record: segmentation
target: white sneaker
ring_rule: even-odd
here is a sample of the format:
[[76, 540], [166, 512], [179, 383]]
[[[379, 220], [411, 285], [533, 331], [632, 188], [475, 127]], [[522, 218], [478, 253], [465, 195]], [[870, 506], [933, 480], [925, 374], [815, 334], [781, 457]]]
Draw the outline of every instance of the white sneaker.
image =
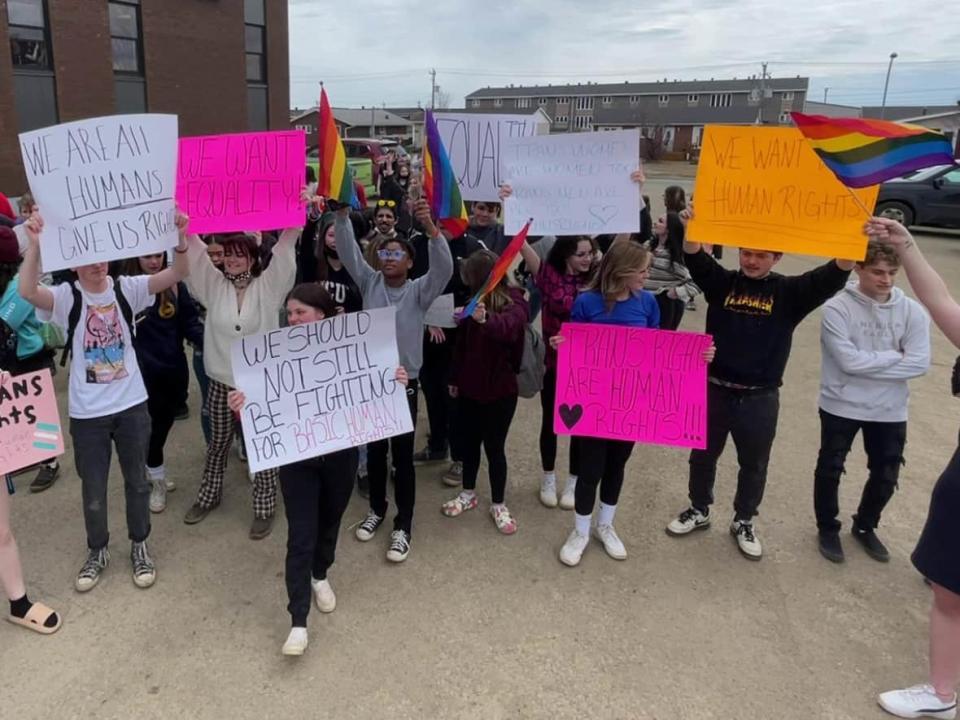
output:
[[164, 511], [166, 507], [167, 495], [167, 488], [164, 478], [151, 479], [151, 490], [149, 500], [149, 508], [152, 513], [160, 513]]
[[298, 627], [293, 627], [290, 632], [282, 648], [282, 654], [286, 656], [302, 656], [308, 645], [308, 636], [306, 628]]
[[602, 542], [605, 550], [610, 557], [617, 560], [624, 560], [628, 557], [625, 548], [612, 525], [604, 525], [598, 524], [593, 529], [595, 537]]
[[891, 691], [883, 693], [878, 696], [878, 703], [886, 711], [898, 717], [905, 718], [941, 718], [945, 720], [952, 720], [956, 718], [957, 706], [957, 696], [946, 702], [939, 699], [931, 685], [923, 684], [904, 689]]
[[169, 492], [176, 490], [176, 483], [171, 479], [167, 478], [164, 464], [155, 468], [147, 466], [146, 470], [148, 478], [153, 482], [160, 481], [164, 481], [166, 490]]
[[312, 579], [311, 583], [317, 608], [324, 613], [330, 613], [334, 611], [336, 607], [336, 597], [328, 580], [326, 579], [320, 580]]
[[568, 537], [560, 551], [559, 558], [562, 563], [573, 568], [578, 565], [589, 542], [589, 536], [580, 534], [575, 528]]
[[558, 504], [558, 499], [555, 478], [542, 478], [539, 496], [541, 503], [548, 508], [555, 508]]
[[760, 560], [762, 556], [762, 547], [758, 537], [757, 537], [752, 523], [734, 520], [730, 526], [730, 532], [735, 538], [742, 554], [747, 558], [751, 560]]
[[678, 517], [671, 521], [666, 528], [667, 533], [674, 536], [680, 536], [688, 534], [696, 530], [703, 530], [708, 528], [710, 524], [710, 517], [694, 507], [689, 507], [678, 515]]
[[573, 510], [575, 506], [575, 492], [577, 480], [573, 478], [569, 478], [559, 501], [559, 507], [564, 510]]
[[387, 560], [397, 563], [405, 561], [409, 555], [410, 547], [410, 536], [404, 530], [394, 530], [391, 534], [391, 542], [386, 555]]

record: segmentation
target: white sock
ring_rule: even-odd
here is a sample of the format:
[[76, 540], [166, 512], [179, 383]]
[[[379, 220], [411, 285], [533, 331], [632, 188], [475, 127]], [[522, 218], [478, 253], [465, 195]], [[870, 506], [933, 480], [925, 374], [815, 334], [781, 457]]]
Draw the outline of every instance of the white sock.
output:
[[459, 494], [462, 500], [468, 501], [473, 499], [476, 494], [475, 490], [462, 490]]
[[500, 508], [504, 508], [505, 507], [505, 503], [491, 503], [491, 511], [494, 511]]
[[59, 467], [59, 461], [55, 458], [52, 460], [43, 462], [42, 465], [51, 469], [55, 469]]
[[544, 472], [543, 481], [545, 486], [550, 486], [555, 487], [556, 483], [556, 476], [555, 472]]
[[165, 468], [163, 464], [157, 467], [153, 467], [147, 466], [146, 469], [148, 477], [152, 480], [158, 480], [165, 479]]
[[616, 505], [608, 505], [601, 502], [598, 515], [598, 525], [603, 525], [612, 526], [616, 510]]
[[567, 480], [565, 492], [570, 492], [574, 490], [577, 482], [577, 475], [570, 475]]
[[579, 534], [586, 536], [590, 535], [590, 531], [592, 515], [585, 515], [575, 514], [575, 528]]

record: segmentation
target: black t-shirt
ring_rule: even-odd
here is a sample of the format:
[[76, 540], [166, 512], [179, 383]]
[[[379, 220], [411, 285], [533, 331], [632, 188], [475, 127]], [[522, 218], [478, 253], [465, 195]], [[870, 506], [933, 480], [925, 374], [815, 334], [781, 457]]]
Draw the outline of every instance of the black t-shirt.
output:
[[346, 269], [342, 266], [338, 271], [328, 266], [328, 273], [327, 280], [322, 283], [338, 307], [343, 307], [346, 313], [356, 312], [362, 309], [362, 296], [358, 286], [352, 279]]

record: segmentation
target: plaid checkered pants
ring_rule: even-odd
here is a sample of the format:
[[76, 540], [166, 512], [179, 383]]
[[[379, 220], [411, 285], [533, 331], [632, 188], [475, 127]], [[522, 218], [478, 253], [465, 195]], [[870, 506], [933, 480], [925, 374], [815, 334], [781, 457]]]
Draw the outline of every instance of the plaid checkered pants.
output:
[[[198, 492], [197, 503], [205, 508], [211, 508], [219, 504], [222, 498], [224, 473], [227, 461], [227, 456], [234, 436], [235, 418], [227, 403], [227, 395], [231, 388], [214, 380], [210, 380], [206, 406], [210, 422], [210, 438], [207, 449], [202, 483]], [[253, 478], [252, 499], [255, 518], [264, 518], [273, 516], [276, 508], [277, 488], [279, 473], [277, 468], [256, 473]]]

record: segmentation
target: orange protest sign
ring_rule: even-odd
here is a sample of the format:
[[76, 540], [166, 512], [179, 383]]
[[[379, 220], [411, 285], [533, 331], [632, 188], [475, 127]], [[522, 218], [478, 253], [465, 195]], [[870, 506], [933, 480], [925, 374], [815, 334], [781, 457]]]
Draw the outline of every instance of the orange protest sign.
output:
[[695, 187], [695, 216], [688, 229], [689, 240], [696, 242], [855, 260], [863, 260], [867, 240], [861, 229], [867, 216], [850, 193], [855, 193], [865, 208], [874, 208], [878, 191], [876, 186], [856, 190], [848, 189], [828, 170], [796, 128], [708, 125], [705, 129]]

